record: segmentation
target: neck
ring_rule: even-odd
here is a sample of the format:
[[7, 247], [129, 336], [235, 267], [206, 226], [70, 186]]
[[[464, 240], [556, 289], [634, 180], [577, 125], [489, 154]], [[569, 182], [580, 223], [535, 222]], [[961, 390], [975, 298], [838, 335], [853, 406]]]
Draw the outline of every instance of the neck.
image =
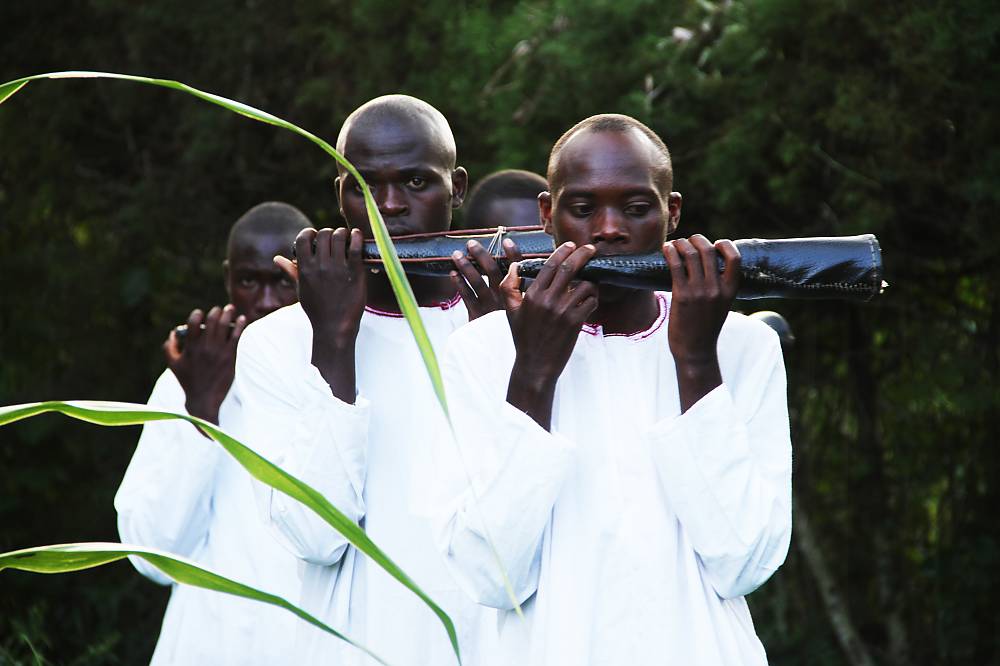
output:
[[600, 324], [606, 334], [629, 334], [649, 328], [659, 315], [659, 307], [654, 291], [638, 290], [612, 286], [602, 286], [599, 293], [599, 306], [589, 319], [590, 323]]
[[[455, 288], [449, 277], [408, 276], [414, 295], [419, 306], [430, 306], [447, 301], [455, 295]], [[400, 309], [390, 282], [383, 269], [378, 273], [367, 272], [367, 294], [366, 305], [379, 310], [399, 313]]]

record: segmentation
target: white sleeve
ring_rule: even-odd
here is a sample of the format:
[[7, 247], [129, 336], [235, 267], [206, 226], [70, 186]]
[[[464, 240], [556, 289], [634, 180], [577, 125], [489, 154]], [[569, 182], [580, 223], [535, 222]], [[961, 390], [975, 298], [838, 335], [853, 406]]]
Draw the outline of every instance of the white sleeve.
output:
[[[363, 492], [365, 483], [369, 411], [368, 401], [359, 394], [354, 405], [347, 404], [335, 397], [315, 366], [292, 359], [280, 345], [259, 334], [261, 321], [245, 331], [239, 342], [234, 385], [241, 407], [240, 423], [234, 429], [235, 436], [273, 463], [321, 493], [334, 506], [357, 524], [365, 514]], [[262, 517], [282, 544], [298, 557], [310, 563], [329, 565], [340, 561], [349, 543], [340, 533], [301, 503], [254, 480], [255, 493]]]
[[683, 414], [658, 423], [646, 434], [663, 488], [682, 527], [698, 555], [706, 576], [720, 597], [731, 598], [747, 595], [766, 581], [786, 559], [791, 533], [791, 452], [784, 366], [776, 336], [768, 335], [769, 344], [753, 367], [731, 387], [725, 383], [709, 393]]
[[[574, 448], [570, 442], [541, 428], [535, 421], [506, 402], [506, 392], [511, 366], [482, 362], [497, 355], [470, 353], [463, 343], [472, 337], [460, 335], [451, 338], [443, 369], [458, 446], [437, 455], [447, 473], [449, 491], [434, 522], [436, 541], [448, 567], [464, 591], [479, 604], [509, 610], [512, 606], [497, 560], [499, 556], [519, 604], [529, 598], [537, 589], [543, 542], [556, 500], [573, 460]], [[466, 461], [469, 476], [461, 469], [460, 460]], [[487, 539], [487, 533], [496, 547], [495, 556]]]
[[[201, 435], [192, 424], [179, 420], [150, 422], [144, 426], [137, 447], [114, 500], [122, 543], [151, 547], [195, 559], [206, 541], [212, 510], [212, 495], [219, 456], [224, 454], [216, 443]], [[186, 414], [184, 392], [173, 373], [167, 369], [157, 381], [148, 401], [150, 407]], [[140, 573], [161, 584], [170, 584], [172, 580], [140, 557], [129, 558]]]

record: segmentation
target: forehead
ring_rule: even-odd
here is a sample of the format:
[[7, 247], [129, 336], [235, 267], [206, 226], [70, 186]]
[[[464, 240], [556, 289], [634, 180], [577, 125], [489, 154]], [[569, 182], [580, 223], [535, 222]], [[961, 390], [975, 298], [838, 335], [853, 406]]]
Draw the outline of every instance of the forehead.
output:
[[570, 138], [562, 149], [557, 167], [560, 194], [568, 190], [596, 192], [610, 190], [648, 189], [659, 193], [658, 178], [661, 160], [652, 142], [639, 131], [630, 130], [626, 132], [583, 132]]
[[228, 258], [231, 269], [262, 270], [269, 270], [274, 267], [273, 257], [278, 254], [289, 257], [291, 253], [291, 247], [294, 242], [295, 234], [249, 234], [235, 239]]
[[512, 197], [492, 200], [487, 207], [483, 222], [489, 228], [500, 226], [534, 226], [540, 223], [538, 202], [537, 198]]
[[367, 123], [349, 128], [344, 145], [344, 156], [362, 172], [372, 172], [393, 171], [409, 169], [450, 170], [448, 151], [436, 128], [418, 118], [411, 121], [401, 121], [396, 119]]

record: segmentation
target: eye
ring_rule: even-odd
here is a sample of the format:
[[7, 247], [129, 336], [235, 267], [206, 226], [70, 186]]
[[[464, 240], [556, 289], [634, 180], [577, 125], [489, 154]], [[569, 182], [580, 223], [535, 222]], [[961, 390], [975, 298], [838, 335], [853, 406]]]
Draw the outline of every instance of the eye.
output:
[[569, 205], [569, 212], [575, 217], [583, 218], [591, 214], [594, 208], [588, 203], [575, 203]]
[[254, 278], [246, 277], [242, 277], [238, 279], [238, 285], [242, 288], [248, 289], [256, 286], [256, 281]]
[[414, 190], [421, 190], [426, 187], [428, 182], [427, 179], [421, 176], [412, 176], [407, 182], [408, 187]]
[[625, 208], [625, 213], [631, 216], [640, 217], [645, 216], [649, 211], [651, 207], [650, 204], [643, 202], [630, 203]]
[[286, 289], [292, 289], [295, 287], [295, 283], [286, 275], [283, 274], [281, 278], [279, 278], [279, 287]]

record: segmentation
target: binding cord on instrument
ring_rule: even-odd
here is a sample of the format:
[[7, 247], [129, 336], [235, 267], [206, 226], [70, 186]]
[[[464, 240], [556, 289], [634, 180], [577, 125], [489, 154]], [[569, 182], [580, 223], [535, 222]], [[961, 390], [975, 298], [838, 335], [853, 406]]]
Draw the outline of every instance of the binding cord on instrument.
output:
[[489, 254], [496, 259], [503, 258], [502, 245], [502, 240], [507, 231], [507, 227], [503, 226], [498, 226], [496, 232], [492, 237], [489, 246], [486, 248]]

